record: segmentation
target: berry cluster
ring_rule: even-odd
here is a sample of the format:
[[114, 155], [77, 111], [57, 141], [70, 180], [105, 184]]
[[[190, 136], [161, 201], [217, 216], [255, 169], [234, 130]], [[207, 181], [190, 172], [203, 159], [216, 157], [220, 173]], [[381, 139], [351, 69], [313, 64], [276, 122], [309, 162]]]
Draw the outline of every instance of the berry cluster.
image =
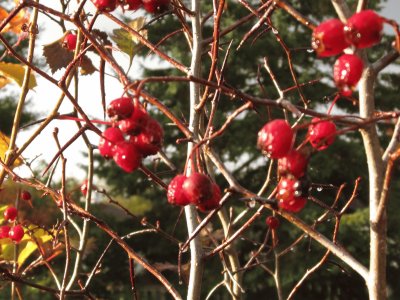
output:
[[149, 13], [157, 13], [165, 11], [168, 7], [170, 3], [170, 0], [91, 0], [98, 10], [110, 12], [114, 10], [119, 6], [120, 6], [127, 10], [136, 10], [142, 7]]
[[102, 134], [98, 147], [101, 155], [107, 159], [113, 158], [117, 165], [127, 172], [131, 172], [137, 169], [140, 165], [142, 158], [147, 156], [156, 154], [161, 148], [164, 134], [162, 128], [158, 122], [150, 116], [138, 102], [134, 104], [131, 98], [125, 97], [114, 99], [109, 105], [107, 111], [108, 116], [114, 120], [113, 124], [118, 125], [107, 128]]
[[[9, 225], [4, 225], [0, 226], [0, 239], [9, 238], [13, 241], [17, 243], [21, 241], [24, 235], [24, 230], [22, 226], [23, 225], [17, 224], [15, 225], [10, 227]], [[18, 210], [13, 206], [9, 206], [5, 209], [4, 214], [4, 219], [6, 222], [10, 222], [15, 223], [18, 214]]]
[[[277, 187], [277, 198], [279, 207], [287, 211], [298, 212], [305, 206], [308, 194], [308, 181], [306, 178], [306, 174], [308, 162], [308, 156], [300, 150], [293, 148], [295, 134], [290, 126], [285, 120], [278, 119], [269, 122], [262, 127], [258, 134], [257, 146], [269, 157], [273, 159], [278, 159], [278, 171], [281, 178]], [[308, 128], [307, 139], [315, 150], [320, 151], [325, 149], [334, 142], [336, 134], [336, 125], [331, 121], [321, 120], [315, 117]]]
[[[331, 19], [324, 22], [314, 29], [312, 36], [312, 47], [320, 57], [325, 57], [338, 55], [345, 49], [351, 46], [360, 49], [370, 47], [379, 43], [381, 39], [384, 19], [372, 10], [365, 10], [355, 14], [347, 20], [347, 24], [343, 24], [339, 19]], [[345, 96], [350, 96], [361, 77], [363, 68], [363, 62], [357, 55], [351, 54], [344, 54], [338, 58], [334, 66], [334, 81], [341, 94]]]
[[205, 212], [217, 208], [221, 199], [221, 191], [218, 185], [210, 180], [209, 176], [199, 173], [192, 173], [189, 177], [181, 174], [174, 177], [168, 187], [167, 196], [168, 202], [174, 205], [185, 206], [189, 204], [196, 205], [199, 210]]

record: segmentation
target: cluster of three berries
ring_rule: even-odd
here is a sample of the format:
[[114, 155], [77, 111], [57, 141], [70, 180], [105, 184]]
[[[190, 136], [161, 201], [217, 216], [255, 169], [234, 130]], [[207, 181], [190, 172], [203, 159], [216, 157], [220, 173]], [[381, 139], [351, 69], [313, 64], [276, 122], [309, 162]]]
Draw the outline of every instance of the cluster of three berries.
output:
[[[372, 10], [366, 10], [355, 14], [347, 20], [347, 24], [343, 24], [339, 19], [331, 19], [324, 22], [314, 29], [312, 36], [312, 47], [320, 57], [326, 57], [338, 55], [345, 49], [351, 46], [361, 49], [370, 47], [379, 43], [381, 39], [383, 27], [384, 19]], [[346, 96], [350, 96], [361, 77], [363, 69], [363, 62], [357, 55], [351, 54], [344, 54], [337, 59], [334, 66], [334, 80], [336, 85], [342, 94]]]
[[161, 148], [164, 135], [163, 129], [157, 121], [150, 116], [138, 102], [133, 103], [132, 99], [128, 97], [121, 97], [110, 102], [107, 111], [108, 116], [114, 119], [117, 126], [109, 127], [102, 133], [98, 147], [101, 155], [107, 159], [113, 158], [117, 165], [127, 172], [131, 172], [135, 170], [140, 166], [142, 158], [147, 156], [156, 154]]

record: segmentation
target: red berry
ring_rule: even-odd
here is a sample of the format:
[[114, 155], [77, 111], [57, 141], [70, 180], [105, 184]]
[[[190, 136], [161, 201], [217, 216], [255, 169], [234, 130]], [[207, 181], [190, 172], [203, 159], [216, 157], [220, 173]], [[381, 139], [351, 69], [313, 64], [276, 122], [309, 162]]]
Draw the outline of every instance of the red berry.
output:
[[6, 225], [2, 225], [4, 226], [0, 226], [0, 239], [6, 238], [10, 237], [9, 236], [10, 227]]
[[349, 54], [344, 54], [337, 59], [334, 66], [334, 79], [335, 83], [338, 88], [343, 94], [348, 95], [350, 90], [350, 96], [352, 90], [356, 86], [362, 75], [363, 69], [363, 62], [358, 56]]
[[136, 10], [140, 8], [143, 4], [141, 0], [126, 0], [126, 4], [128, 5], [128, 10]]
[[77, 39], [77, 35], [72, 33], [70, 33], [66, 35], [63, 41], [63, 46], [70, 51], [74, 51], [76, 47]]
[[143, 131], [146, 128], [147, 124], [151, 118], [147, 112], [140, 106], [138, 105], [139, 106], [135, 106], [135, 108], [131, 116], [130, 117], [119, 121], [118, 125], [122, 132], [133, 135], [136, 135]]
[[12, 206], [8, 206], [4, 212], [4, 218], [5, 220], [14, 221], [16, 219], [17, 215], [18, 212], [16, 208]]
[[153, 119], [150, 119], [147, 124], [143, 131], [136, 136], [131, 136], [130, 141], [136, 145], [138, 149], [144, 157], [156, 154], [161, 148], [164, 134], [162, 128], [158, 122]]
[[21, 199], [25, 201], [29, 201], [33, 198], [32, 197], [29, 191], [22, 191], [21, 195]]
[[170, 0], [142, 0], [144, 9], [148, 12], [151, 13], [157, 13], [165, 11], [168, 7], [170, 2]]
[[213, 193], [212, 192], [212, 197], [199, 204], [198, 204], [197, 208], [201, 211], [203, 212], [207, 212], [214, 209], [218, 208], [220, 200], [222, 195], [221, 191], [219, 187], [216, 183], [212, 183]]
[[176, 175], [171, 181], [168, 187], [167, 194], [167, 198], [169, 203], [175, 205], [184, 206], [190, 204], [190, 200], [186, 197], [183, 191], [182, 186], [185, 181], [187, 177], [184, 175]]
[[307, 199], [307, 191], [305, 191], [301, 181], [297, 179], [285, 177], [281, 179], [278, 185], [277, 190], [277, 198], [279, 207], [285, 210], [293, 212], [298, 212], [303, 209], [306, 203]]
[[352, 44], [358, 48], [365, 48], [370, 47], [380, 42], [382, 36], [383, 24], [383, 19], [376, 13], [372, 10], [365, 10], [355, 14], [349, 18], [346, 25], [344, 29], [346, 37], [348, 42]]
[[[80, 189], [84, 197], [85, 195], [86, 197], [88, 190], [88, 181], [86, 178], [81, 185], [80, 188]], [[92, 184], [92, 190], [96, 190], [97, 188], [96, 186]]]
[[301, 153], [296, 150], [292, 150], [284, 157], [279, 159], [278, 162], [278, 170], [281, 175], [291, 174], [297, 178], [304, 176], [307, 167], [308, 161], [307, 157]]
[[285, 120], [281, 119], [276, 119], [264, 125], [264, 126], [258, 133], [258, 139], [257, 146], [268, 156], [273, 159], [284, 157], [290, 150], [292, 146], [293, 136], [293, 132], [289, 124]]
[[21, 241], [24, 235], [24, 230], [22, 226], [20, 225], [16, 225], [9, 230], [9, 235], [8, 233], [9, 238], [13, 240], [13, 241], [18, 243], [19, 242]]
[[349, 46], [349, 45], [345, 38], [344, 29], [344, 24], [338, 19], [331, 19], [322, 23], [314, 29], [312, 36], [312, 47], [317, 53], [321, 57], [325, 57], [332, 56], [340, 54], [343, 50]]
[[117, 0], [91, 0], [95, 6], [96, 6], [98, 10], [103, 11], [107, 11], [109, 12], [115, 10], [115, 9], [117, 5]]
[[277, 220], [279, 219], [273, 216], [268, 216], [266, 219], [266, 224], [267, 224], [269, 228], [273, 230], [278, 228], [280, 224], [279, 220]]
[[319, 151], [324, 150], [334, 142], [336, 134], [336, 125], [331, 121], [322, 121], [318, 118], [313, 118], [311, 123], [308, 129], [308, 134], [309, 140], [313, 148]]
[[117, 165], [123, 169], [124, 171], [129, 173], [134, 171], [135, 170], [139, 167], [141, 162], [142, 156], [139, 151], [135, 145], [129, 142], [125, 141], [124, 141], [122, 142], [121, 142], [116, 145], [113, 158]]
[[125, 140], [123, 134], [119, 128], [115, 127], [108, 127], [102, 134], [102, 138], [100, 138], [99, 145], [98, 147], [101, 155], [107, 159], [113, 157], [116, 144], [121, 142]]
[[107, 108], [107, 113], [110, 118], [114, 117], [114, 115], [118, 119], [122, 119], [129, 118], [132, 114], [134, 110], [134, 106], [131, 98], [125, 97], [120, 97], [122, 98], [118, 98], [111, 101]]
[[184, 181], [182, 188], [186, 197], [189, 199], [192, 204], [198, 205], [205, 201], [213, 196], [213, 188], [212, 183], [208, 176], [200, 173], [193, 173]]

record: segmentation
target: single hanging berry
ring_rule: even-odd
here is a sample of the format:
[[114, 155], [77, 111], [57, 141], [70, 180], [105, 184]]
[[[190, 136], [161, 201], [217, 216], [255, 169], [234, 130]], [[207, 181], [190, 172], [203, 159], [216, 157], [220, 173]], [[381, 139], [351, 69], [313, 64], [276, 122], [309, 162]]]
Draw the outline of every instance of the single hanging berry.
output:
[[115, 148], [116, 144], [121, 142], [125, 140], [123, 134], [119, 128], [115, 127], [109, 127], [102, 133], [102, 137], [100, 139], [98, 147], [99, 150], [101, 155], [107, 159], [112, 158], [115, 152]]
[[278, 160], [278, 169], [279, 173], [282, 177], [282, 175], [292, 174], [294, 177], [299, 178], [305, 175], [306, 169], [307, 169], [308, 159], [305, 155], [300, 152], [296, 150], [291, 150], [287, 155], [283, 157]]
[[170, 3], [170, 0], [142, 0], [143, 6], [146, 11], [150, 13], [160, 13], [166, 10], [168, 7]]
[[271, 158], [276, 159], [284, 157], [291, 149], [294, 135], [292, 130], [289, 124], [285, 120], [281, 119], [276, 119], [269, 122], [258, 132], [258, 137], [257, 146]]
[[24, 235], [24, 230], [22, 226], [21, 225], [17, 225], [13, 227], [11, 227], [11, 228], [8, 235], [10, 239], [17, 243], [21, 241]]
[[4, 212], [4, 219], [12, 222], [13, 220], [14, 222], [17, 216], [18, 212], [16, 208], [12, 206], [8, 206]]
[[219, 187], [216, 183], [212, 183], [213, 192], [212, 193], [212, 197], [204, 201], [197, 206], [198, 209], [203, 212], [207, 212], [212, 210], [218, 208], [220, 200], [222, 195], [221, 191]]
[[192, 204], [198, 205], [205, 201], [209, 199], [213, 196], [213, 188], [212, 183], [209, 177], [203, 174], [199, 173], [192, 173], [185, 181], [182, 186], [185, 196], [189, 199]]
[[0, 239], [7, 238], [9, 237], [10, 226], [6, 225], [2, 225], [4, 226], [0, 226]]
[[77, 35], [72, 33], [70, 33], [66, 35], [63, 41], [63, 47], [64, 47], [70, 51], [74, 51], [76, 47], [77, 41]]
[[345, 96], [350, 96], [353, 90], [362, 76], [363, 68], [363, 63], [361, 59], [357, 55], [349, 54], [344, 54], [337, 59], [334, 65], [333, 77], [336, 85], [341, 93]]
[[111, 11], [115, 10], [115, 9], [117, 5], [117, 0], [91, 0], [94, 5], [95, 5], [98, 10], [103, 11], [111, 12]]
[[289, 211], [294, 212], [298, 212], [303, 209], [307, 201], [308, 193], [308, 186], [304, 181], [293, 178], [283, 177], [278, 184], [276, 197], [278, 201], [278, 206], [283, 209]]
[[167, 198], [169, 203], [175, 205], [184, 206], [190, 204], [190, 201], [186, 196], [183, 191], [183, 190], [182, 186], [185, 181], [188, 178], [184, 175], [178, 175], [173, 178], [168, 186], [167, 194]]
[[344, 28], [345, 35], [348, 42], [352, 44], [358, 48], [365, 48], [370, 47], [379, 43], [381, 39], [382, 35], [383, 25], [383, 19], [377, 13], [372, 10], [365, 10], [355, 14], [348, 19], [347, 23]]
[[22, 191], [21, 194], [21, 199], [25, 201], [29, 201], [33, 198], [32, 197], [29, 191]]
[[311, 123], [308, 129], [308, 138], [313, 148], [319, 151], [323, 150], [327, 148], [334, 142], [336, 135], [336, 125], [331, 121], [322, 121], [318, 118], [313, 118]]
[[278, 228], [280, 224], [280, 223], [278, 218], [273, 216], [268, 216], [266, 219], [266, 223], [269, 228], [273, 230]]
[[124, 171], [129, 173], [134, 171], [135, 170], [140, 166], [142, 157], [141, 153], [139, 151], [135, 145], [131, 143], [126, 141], [121, 141], [123, 142], [118, 143], [115, 148], [113, 158], [117, 165], [123, 169]]
[[344, 24], [338, 19], [330, 19], [322, 23], [314, 29], [312, 36], [312, 47], [320, 57], [325, 57], [332, 56], [340, 54], [343, 50], [349, 46], [349, 44], [346, 40], [344, 32]]
[[134, 105], [131, 98], [127, 97], [121, 97], [111, 101], [107, 108], [107, 115], [111, 118], [115, 117], [118, 119], [122, 119], [129, 118], [132, 114], [134, 111]]

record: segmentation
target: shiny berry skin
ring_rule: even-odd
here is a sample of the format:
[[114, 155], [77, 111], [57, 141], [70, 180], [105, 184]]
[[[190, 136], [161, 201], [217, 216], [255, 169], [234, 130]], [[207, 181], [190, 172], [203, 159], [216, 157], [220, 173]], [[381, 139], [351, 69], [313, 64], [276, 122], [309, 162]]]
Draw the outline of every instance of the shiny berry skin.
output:
[[382, 35], [383, 25], [383, 19], [376, 13], [372, 10], [365, 10], [355, 14], [349, 18], [346, 25], [344, 29], [346, 38], [347, 38], [348, 42], [352, 44], [358, 48], [365, 48], [370, 47], [379, 43], [381, 39]]
[[63, 46], [70, 51], [74, 51], [76, 47], [77, 41], [77, 35], [72, 33], [70, 33], [66, 35], [63, 41]]
[[189, 199], [192, 204], [198, 205], [205, 201], [209, 199], [213, 196], [213, 188], [212, 183], [208, 176], [200, 173], [192, 173], [185, 181], [182, 186], [185, 196]]
[[116, 145], [113, 158], [117, 165], [123, 169], [124, 171], [129, 173], [134, 171], [135, 170], [140, 166], [142, 157], [141, 153], [139, 151], [135, 145], [129, 142], [125, 141], [124, 141], [122, 142], [121, 142]]
[[132, 114], [134, 111], [134, 106], [131, 98], [127, 97], [120, 97], [122, 98], [118, 98], [111, 101], [107, 108], [107, 114], [110, 118], [115, 117], [118, 119], [122, 119], [129, 118]]
[[319, 151], [323, 150], [327, 148], [334, 142], [336, 135], [336, 125], [331, 121], [322, 121], [318, 118], [313, 118], [311, 123], [308, 129], [308, 137], [312, 147]]
[[340, 54], [343, 50], [349, 46], [348, 42], [346, 40], [344, 32], [344, 24], [338, 19], [331, 19], [322, 23], [314, 29], [312, 36], [312, 47], [320, 57], [325, 57], [332, 56]]
[[291, 149], [294, 134], [289, 124], [285, 120], [281, 119], [276, 119], [272, 121], [265, 124], [263, 128], [258, 132], [258, 137], [257, 146], [271, 158], [276, 159], [284, 157]]
[[102, 133], [102, 137], [100, 139], [98, 147], [99, 150], [101, 155], [107, 159], [112, 158], [115, 152], [115, 148], [116, 144], [121, 142], [125, 140], [123, 134], [119, 128], [115, 127], [109, 127]]
[[342, 93], [347, 96], [351, 95], [351, 91], [355, 88], [362, 75], [363, 69], [363, 63], [361, 59], [356, 55], [348, 54], [344, 54], [337, 59], [334, 65], [333, 77], [336, 85], [341, 92]]
[[10, 226], [6, 225], [2, 225], [4, 226], [0, 226], [0, 239], [7, 238], [9, 237]]
[[10, 230], [8, 235], [10, 239], [17, 243], [21, 241], [24, 235], [24, 230], [22, 226], [21, 225], [17, 225], [13, 227]]
[[4, 219], [10, 221], [14, 221], [16, 219], [17, 215], [18, 212], [16, 208], [12, 206], [8, 206], [4, 212]]
[[277, 218], [273, 216], [268, 216], [266, 219], [266, 223], [269, 228], [273, 230], [277, 229], [279, 227], [280, 223], [278, 219], [279, 218]]
[[142, 0], [144, 9], [148, 12], [151, 13], [157, 13], [165, 11], [168, 7], [170, 3], [170, 0]]
[[281, 157], [278, 161], [278, 170], [280, 175], [284, 175], [291, 174], [295, 177], [298, 178], [303, 177], [305, 173], [307, 168], [308, 160], [306, 156], [296, 150], [291, 150], [287, 155], [282, 158]]
[[212, 192], [212, 197], [204, 201], [197, 206], [198, 209], [203, 212], [207, 212], [212, 210], [218, 208], [220, 200], [222, 195], [221, 191], [219, 187], [216, 183], [212, 183], [213, 193]]
[[125, 1], [128, 6], [127, 10], [136, 10], [140, 8], [143, 4], [141, 0], [127, 0]]
[[307, 192], [302, 185], [302, 183], [299, 179], [284, 177], [280, 181], [277, 187], [277, 193], [276, 197], [278, 201], [278, 206], [283, 209], [289, 211], [294, 212], [298, 212], [303, 209], [307, 201]]
[[111, 12], [111, 11], [115, 10], [115, 9], [117, 5], [117, 0], [91, 0], [94, 5], [95, 5], [98, 10], [103, 11]]
[[169, 203], [175, 205], [183, 206], [187, 205], [191, 203], [190, 201], [185, 195], [183, 191], [182, 186], [185, 181], [188, 178], [184, 175], [178, 175], [173, 178], [168, 186], [167, 194], [167, 198]]
[[[87, 179], [85, 179], [81, 185], [80, 188], [80, 190], [84, 197], [85, 195], [86, 197], [88, 190], [88, 184], [89, 184]], [[96, 190], [97, 188], [92, 182], [92, 190]]]
[[21, 199], [25, 201], [30, 201], [32, 198], [31, 194], [29, 193], [31, 192], [26, 191], [22, 191], [21, 194]]
[[138, 149], [144, 157], [155, 154], [161, 150], [162, 143], [164, 134], [163, 130], [159, 123], [153, 119], [150, 119], [147, 124], [144, 130], [136, 136], [131, 136], [130, 141], [135, 144]]
[[134, 108], [134, 110], [132, 114], [129, 118], [123, 119], [118, 122], [118, 126], [121, 130], [122, 132], [133, 135], [136, 135], [140, 133], [146, 128], [147, 124], [151, 118], [149, 114], [139, 106]]

